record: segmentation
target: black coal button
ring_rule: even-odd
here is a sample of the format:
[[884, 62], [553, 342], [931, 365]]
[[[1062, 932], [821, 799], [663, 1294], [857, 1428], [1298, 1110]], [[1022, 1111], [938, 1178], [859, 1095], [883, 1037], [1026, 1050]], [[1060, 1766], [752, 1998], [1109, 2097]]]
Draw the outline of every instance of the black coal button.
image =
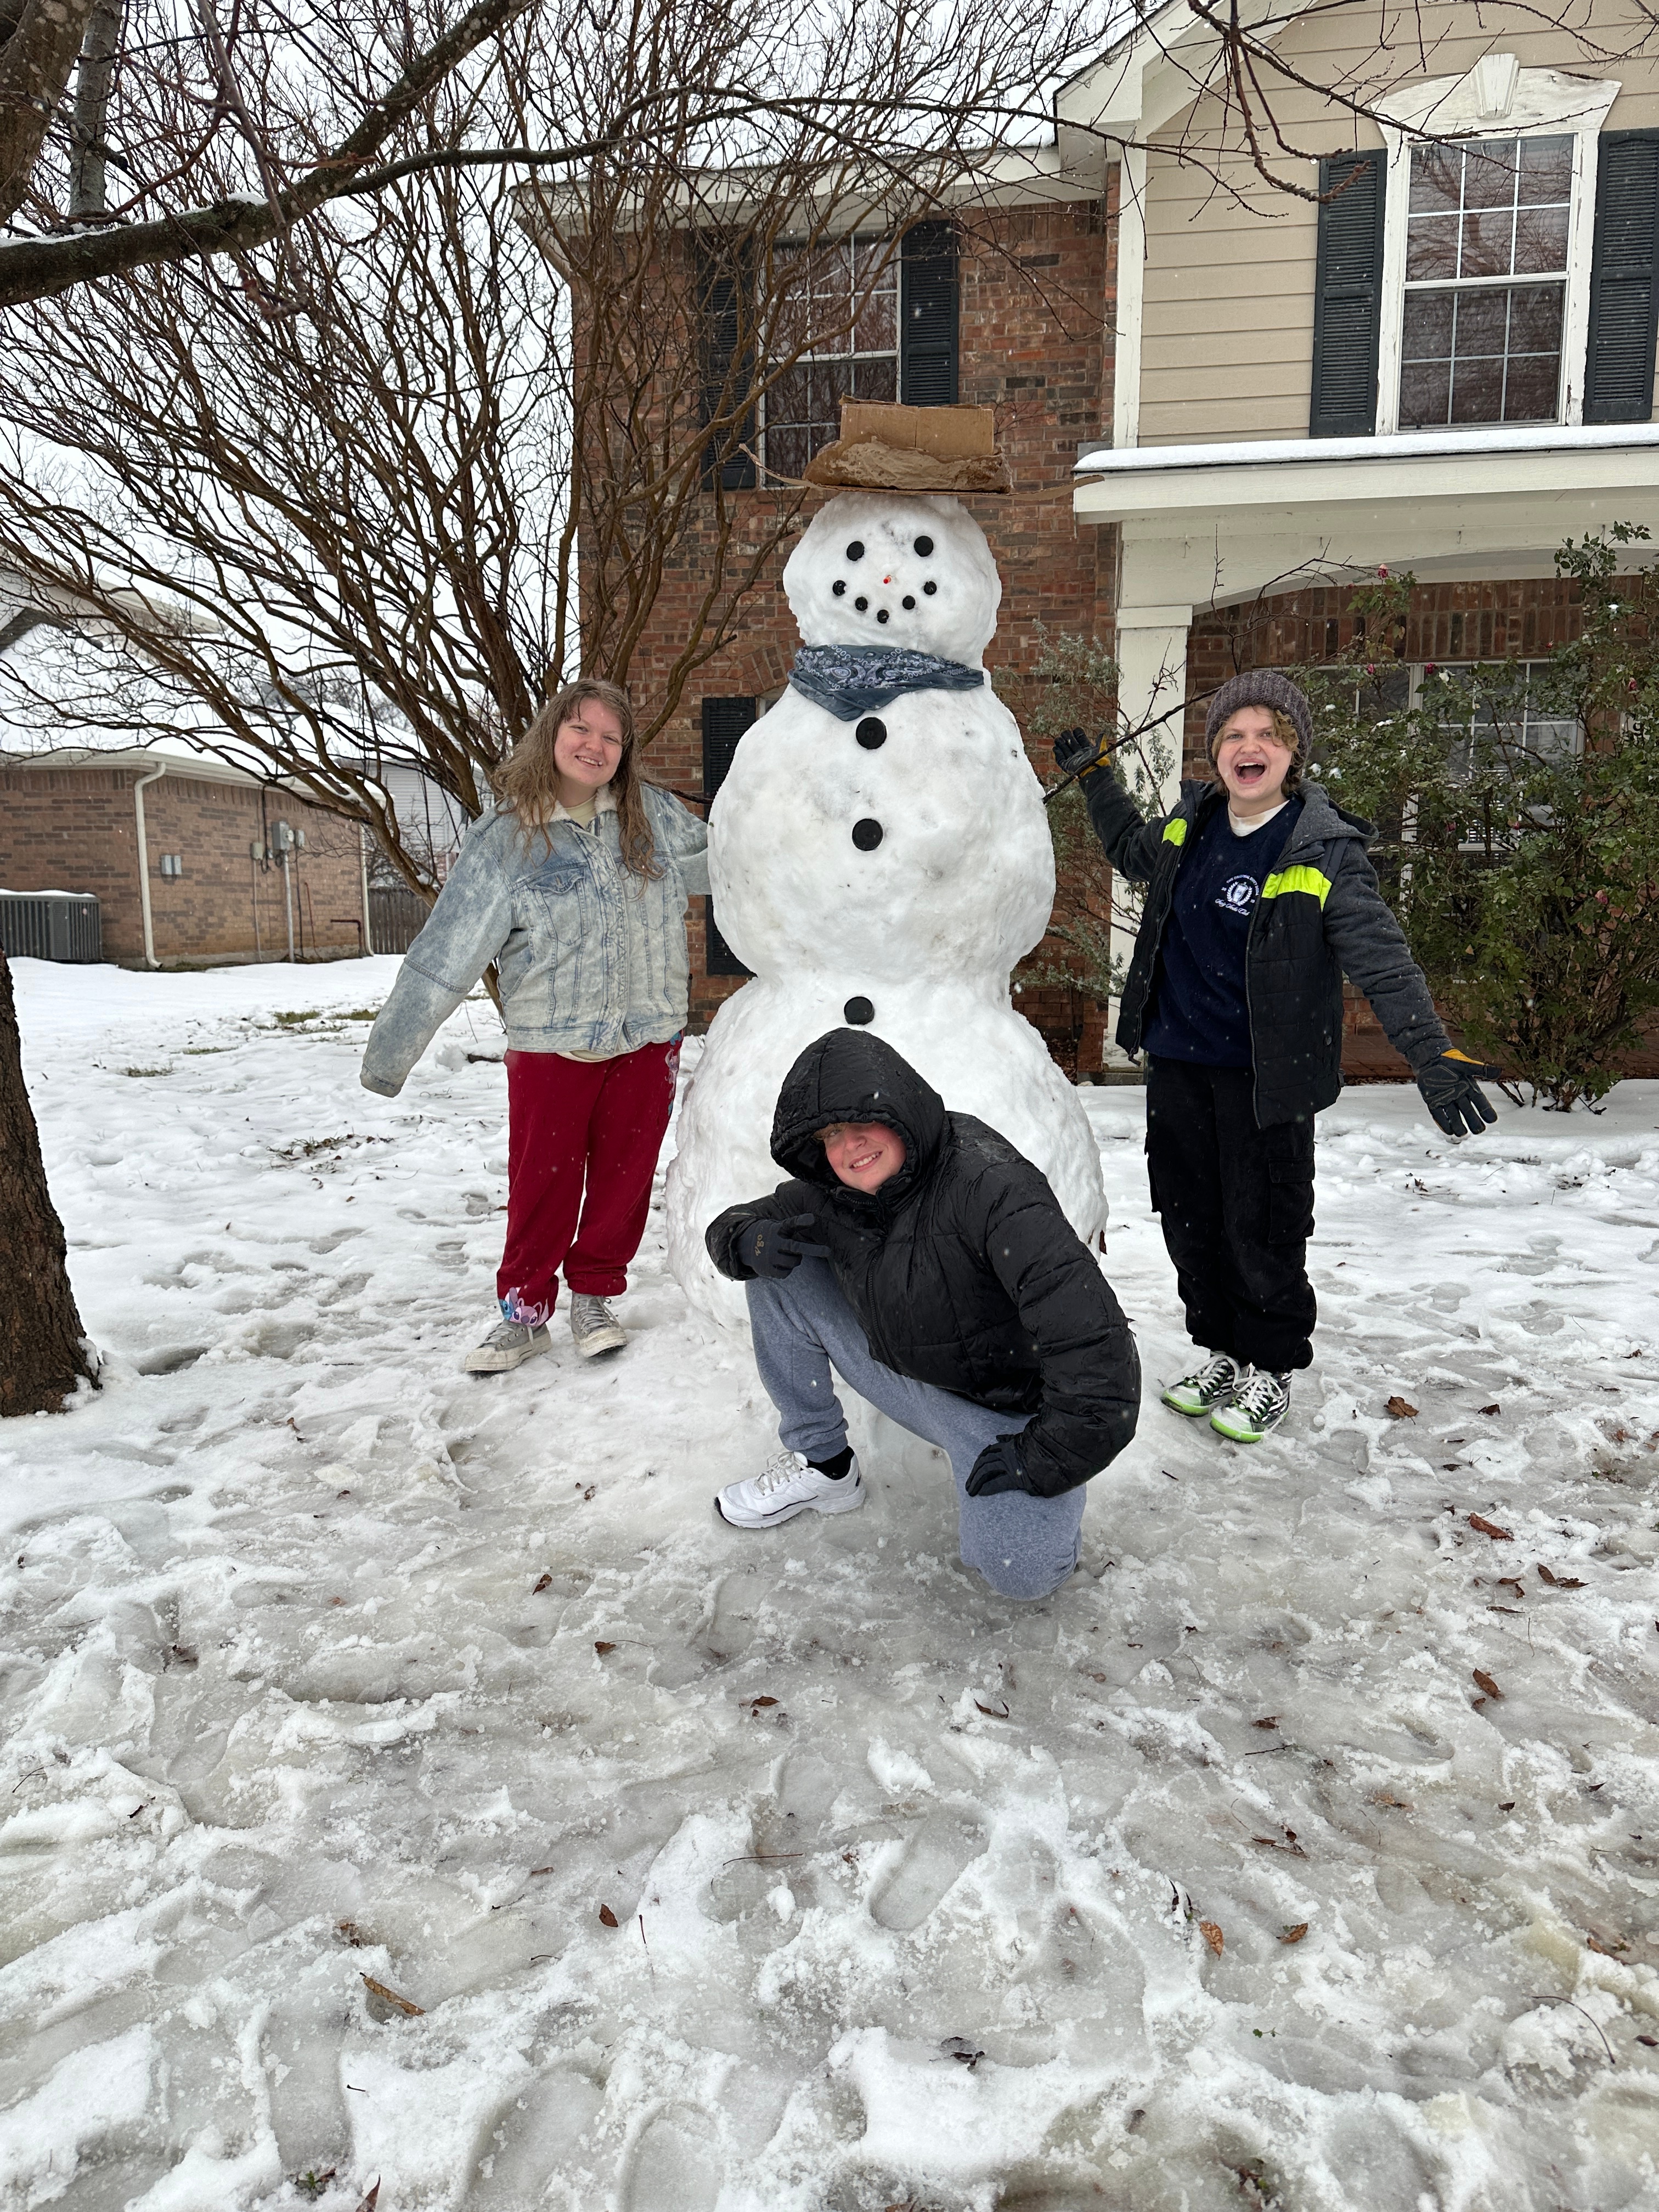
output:
[[866, 817], [856, 823], [852, 831], [853, 842], [859, 849], [866, 851], [872, 850], [881, 842], [884, 834], [882, 824], [873, 818]]
[[885, 725], [878, 717], [870, 716], [860, 720], [855, 731], [856, 741], [860, 747], [872, 750], [879, 749], [885, 742], [888, 735]]
[[874, 1010], [872, 1003], [867, 997], [855, 996], [846, 1002], [843, 1010], [844, 1018], [848, 1025], [866, 1026], [873, 1020]]

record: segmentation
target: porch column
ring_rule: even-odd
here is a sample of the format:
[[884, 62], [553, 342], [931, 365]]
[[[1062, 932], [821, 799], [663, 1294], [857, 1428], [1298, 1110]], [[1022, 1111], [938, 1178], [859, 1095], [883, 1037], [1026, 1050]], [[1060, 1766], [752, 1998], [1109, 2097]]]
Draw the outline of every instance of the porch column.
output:
[[[1120, 713], [1123, 727], [1146, 731], [1139, 748], [1125, 747], [1125, 773], [1133, 787], [1138, 768], [1156, 782], [1156, 796], [1150, 798], [1149, 811], [1164, 812], [1175, 805], [1181, 775], [1191, 605], [1120, 605], [1115, 617]], [[1133, 950], [1141, 910], [1141, 891], [1115, 876], [1113, 891], [1112, 954], [1126, 969]], [[1103, 1065], [1109, 1071], [1124, 1071], [1134, 1066], [1115, 1043], [1118, 1005], [1115, 1000], [1109, 1011], [1107, 1045]]]

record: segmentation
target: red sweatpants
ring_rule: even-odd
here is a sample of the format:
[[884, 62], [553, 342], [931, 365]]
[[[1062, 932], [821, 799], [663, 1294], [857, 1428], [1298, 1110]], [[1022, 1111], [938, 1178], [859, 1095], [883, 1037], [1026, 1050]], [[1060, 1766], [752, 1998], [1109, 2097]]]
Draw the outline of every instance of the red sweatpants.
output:
[[503, 1310], [509, 1319], [539, 1327], [553, 1311], [561, 1264], [571, 1292], [611, 1297], [625, 1290], [627, 1265], [637, 1250], [647, 1222], [653, 1175], [674, 1100], [679, 1048], [678, 1039], [601, 1061], [579, 1061], [554, 1054], [510, 1050], [506, 1054], [509, 1115], [507, 1227], [497, 1287]]

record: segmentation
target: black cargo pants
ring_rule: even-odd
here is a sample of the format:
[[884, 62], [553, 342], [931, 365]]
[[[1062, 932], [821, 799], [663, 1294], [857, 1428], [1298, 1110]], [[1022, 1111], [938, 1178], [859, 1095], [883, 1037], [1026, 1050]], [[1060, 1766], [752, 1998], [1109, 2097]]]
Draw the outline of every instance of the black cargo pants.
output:
[[1148, 1057], [1146, 1153], [1152, 1197], [1176, 1273], [1189, 1332], [1197, 1346], [1278, 1373], [1309, 1366], [1317, 1304], [1305, 1270], [1305, 1243], [1313, 1228], [1314, 1135], [1312, 1121], [1257, 1127], [1253, 1108], [1254, 1072], [1246, 1068], [1209, 1067]]

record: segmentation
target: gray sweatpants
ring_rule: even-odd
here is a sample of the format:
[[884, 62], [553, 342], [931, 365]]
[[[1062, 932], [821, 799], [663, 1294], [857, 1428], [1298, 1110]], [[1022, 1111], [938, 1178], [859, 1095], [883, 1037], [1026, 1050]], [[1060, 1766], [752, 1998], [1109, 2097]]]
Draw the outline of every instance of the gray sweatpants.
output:
[[902, 1427], [943, 1449], [950, 1459], [957, 1489], [961, 1558], [1002, 1595], [1022, 1599], [1042, 1598], [1076, 1569], [1085, 1492], [1080, 1486], [1053, 1499], [1012, 1491], [981, 1499], [968, 1497], [964, 1484], [981, 1451], [997, 1437], [1023, 1431], [1031, 1416], [988, 1408], [933, 1385], [903, 1377], [872, 1358], [865, 1334], [823, 1260], [807, 1260], [781, 1280], [752, 1280], [746, 1285], [755, 1351], [762, 1382], [779, 1411], [781, 1442], [814, 1462], [836, 1455], [847, 1445], [846, 1418], [836, 1395], [831, 1367], [859, 1395]]

